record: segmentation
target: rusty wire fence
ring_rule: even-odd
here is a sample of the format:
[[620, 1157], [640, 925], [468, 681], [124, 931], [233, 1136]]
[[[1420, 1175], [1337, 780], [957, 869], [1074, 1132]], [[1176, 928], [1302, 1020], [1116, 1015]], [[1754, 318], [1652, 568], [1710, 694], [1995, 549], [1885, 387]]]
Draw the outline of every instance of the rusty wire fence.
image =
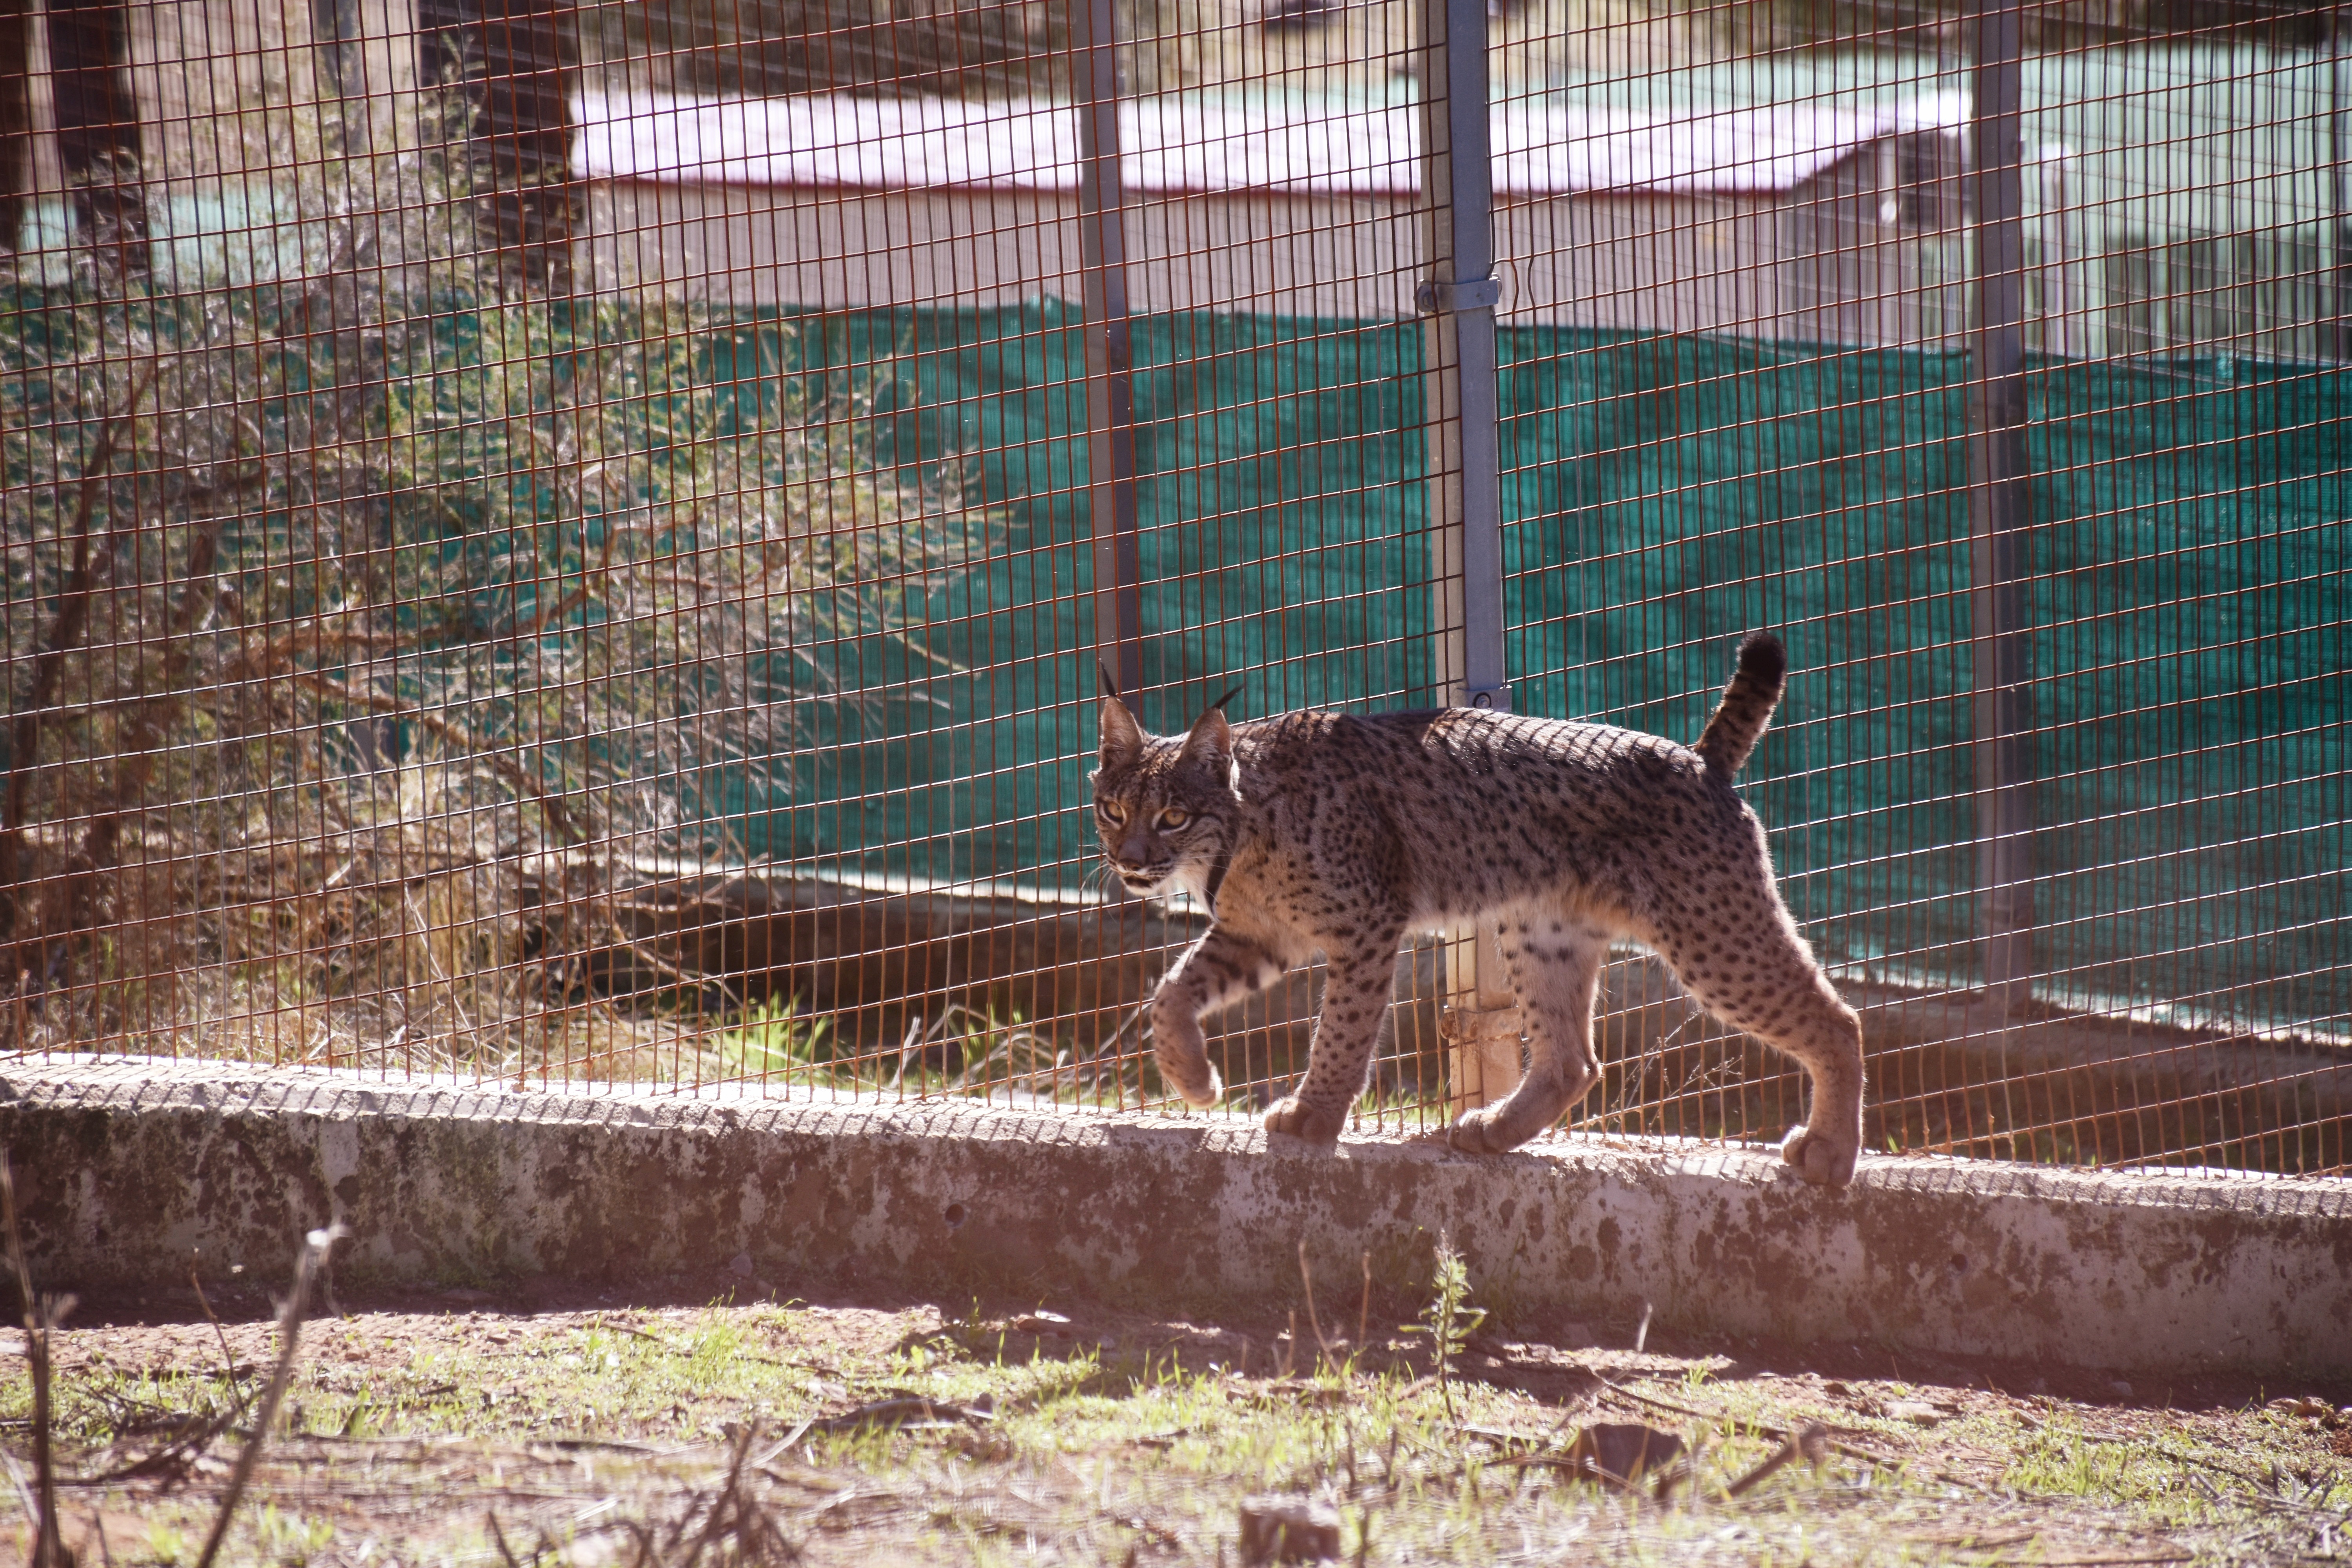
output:
[[[0, 1051], [230, 1058], [534, 1087], [618, 1084], [1088, 1108], [1163, 1106], [1140, 1005], [1202, 917], [1104, 894], [1087, 812], [1098, 660], [1163, 731], [1238, 683], [1234, 716], [1475, 702], [1696, 737], [1741, 631], [1772, 626], [1792, 650], [1790, 693], [1747, 776], [1796, 914], [1865, 1023], [1872, 1148], [2103, 1164], [2341, 1173], [2352, 1073], [2352, 916], [2347, 894], [2352, 563], [2346, 39], [2333, 12], [2260, 5], [1696, 6], [1658, 0], [1077, 0], [916, 8], [856, 0], [75, 0], [0, 30], [0, 530], [8, 721], [0, 731]], [[1766, 1142], [1801, 1117], [1798, 1079], [1626, 951], [1604, 980], [1601, 1083], [1567, 1132]], [[1508, 1088], [1519, 1057], [1476, 931], [1409, 948], [1362, 1123], [1411, 1131]], [[1215, 1041], [1239, 1111], [1268, 1102], [1302, 1067], [1318, 978], [1306, 970], [1225, 1017]]]

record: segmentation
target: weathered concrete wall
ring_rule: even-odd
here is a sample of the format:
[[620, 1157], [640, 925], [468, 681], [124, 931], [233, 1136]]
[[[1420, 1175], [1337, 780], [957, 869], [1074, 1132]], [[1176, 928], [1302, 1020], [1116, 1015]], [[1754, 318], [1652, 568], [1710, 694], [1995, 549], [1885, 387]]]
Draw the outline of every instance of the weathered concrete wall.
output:
[[544, 1273], [590, 1279], [720, 1267], [745, 1251], [771, 1281], [849, 1276], [935, 1289], [1151, 1289], [1181, 1299], [1289, 1296], [1303, 1237], [1320, 1278], [1352, 1281], [1367, 1251], [1390, 1273], [1410, 1269], [1440, 1231], [1464, 1250], [1477, 1287], [1525, 1312], [1627, 1317], [1653, 1302], [1662, 1321], [1700, 1330], [2052, 1360], [2098, 1367], [2352, 1374], [2352, 1182], [2130, 1176], [1912, 1159], [1868, 1160], [1847, 1194], [1825, 1194], [1781, 1175], [1774, 1159], [1739, 1152], [1633, 1154], [1572, 1139], [1494, 1161], [1393, 1141], [1348, 1140], [1330, 1156], [1269, 1141], [1247, 1122], [1022, 1111], [954, 1103], [871, 1108], [619, 1091], [521, 1093], [192, 1063], [0, 1066], [0, 1131], [16, 1167], [33, 1264], [51, 1288], [178, 1280], [197, 1247], [206, 1267], [284, 1268], [298, 1232], [338, 1215], [354, 1231], [341, 1268], [444, 1282]]

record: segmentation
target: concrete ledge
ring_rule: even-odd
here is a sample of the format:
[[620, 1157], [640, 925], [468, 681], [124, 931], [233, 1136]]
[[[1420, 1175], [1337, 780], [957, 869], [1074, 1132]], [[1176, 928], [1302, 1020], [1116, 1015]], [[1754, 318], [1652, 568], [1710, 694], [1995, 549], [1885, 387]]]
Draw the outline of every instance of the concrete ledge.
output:
[[[587, 941], [586, 970], [614, 996], [676, 992], [681, 972], [702, 976], [745, 998], [795, 998], [843, 1038], [887, 1051], [956, 1003], [1011, 1017], [1082, 1048], [1099, 1047], [1134, 1017], [1177, 952], [1207, 928], [1204, 918], [1140, 900], [880, 879], [814, 878], [750, 867], [714, 871], [647, 859], [627, 868], [639, 880], [596, 910], [595, 931], [541, 932], [541, 942], [569, 951]], [[2352, 1046], [2315, 1035], [2255, 1035], [2229, 1019], [2196, 1024], [2041, 1003], [2021, 1007], [1986, 994], [1847, 976], [1836, 984], [1861, 1015], [1871, 1078], [1906, 1086], [1902, 1096], [1866, 1107], [1868, 1147], [1988, 1149], [2014, 1128], [2078, 1150], [2082, 1158], [2125, 1163], [2217, 1148], [2259, 1146], [2271, 1171], [2336, 1171], [2352, 1163]], [[1793, 1090], [1790, 1064], [1758, 1041], [1694, 1020], [1694, 1005], [1655, 956], [1627, 947], [1603, 968], [1596, 1022], [1610, 1097], [1657, 1101], [1673, 1131], [1699, 1131], [1703, 1116], [1753, 1129], [1785, 1126]], [[1315, 965], [1207, 1021], [1208, 1048], [1230, 1083], [1279, 1081], [1302, 1070], [1323, 982]], [[1399, 956], [1381, 1071], [1387, 1087], [1440, 1089], [1442, 949], [1424, 936]], [[593, 882], [594, 867], [551, 860], [536, 871], [539, 918], [562, 920], [583, 911], [562, 889]], [[1696, 1105], [1676, 1089], [1737, 1061], [1744, 1070]]]
[[881, 1107], [618, 1089], [537, 1093], [213, 1064], [87, 1061], [0, 1064], [0, 1132], [16, 1169], [28, 1247], [44, 1285], [68, 1289], [180, 1281], [196, 1247], [208, 1273], [238, 1261], [274, 1278], [301, 1230], [340, 1216], [354, 1232], [338, 1267], [385, 1279], [450, 1282], [541, 1274], [589, 1279], [717, 1268], [745, 1251], [768, 1280], [854, 1277], [915, 1287], [1148, 1291], [1173, 1300], [1292, 1297], [1302, 1237], [1320, 1278], [1353, 1281], [1368, 1251], [1384, 1277], [1409, 1289], [1441, 1231], [1465, 1253], [1475, 1289], [1523, 1314], [1628, 1317], [1653, 1302], [1661, 1321], [1695, 1330], [2139, 1369], [2352, 1375], [2352, 1181], [2127, 1175], [1921, 1159], [1868, 1159], [1850, 1193], [1824, 1195], [1784, 1176], [1770, 1156], [1717, 1149], [1643, 1154], [1571, 1137], [1494, 1161], [1392, 1141], [1349, 1139], [1331, 1156], [1270, 1141], [1246, 1121], [1013, 1110], [950, 1101]]

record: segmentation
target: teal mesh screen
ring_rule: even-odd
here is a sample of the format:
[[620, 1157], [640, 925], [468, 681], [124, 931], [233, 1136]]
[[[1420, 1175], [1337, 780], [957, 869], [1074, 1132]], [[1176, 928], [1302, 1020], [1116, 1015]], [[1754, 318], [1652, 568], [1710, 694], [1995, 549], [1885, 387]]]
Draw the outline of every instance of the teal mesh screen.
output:
[[[1778, 727], [1749, 771], [1795, 905], [1829, 954], [1905, 976], [1967, 977], [1974, 918], [1964, 356], [1537, 329], [1502, 334], [1510, 666], [1520, 710], [1696, 736], [1740, 630], [1771, 625], [1789, 640], [1798, 671]], [[2352, 1009], [2352, 914], [2347, 911], [2347, 596], [2352, 555], [2344, 371], [2231, 361], [2038, 364], [2032, 377], [2037, 704], [2036, 962], [2053, 1000], [2141, 999], [2250, 1020], [2341, 1023]], [[902, 460], [971, 454], [973, 494], [1002, 517], [992, 549], [933, 596], [930, 647], [955, 668], [861, 675], [881, 700], [835, 715], [793, 762], [794, 805], [740, 823], [748, 845], [780, 858], [941, 878], [1017, 877], [1075, 886], [1088, 873], [1084, 784], [1093, 731], [1082, 350], [1073, 313], [1051, 305], [975, 312], [903, 310], [747, 323], [717, 349], [718, 372], [762, 337], [798, 374], [855, 376], [887, 363], [909, 393], [892, 430]], [[1391, 706], [1427, 700], [1429, 604], [1416, 327], [1191, 315], [1139, 320], [1135, 327], [1138, 491], [1144, 572], [1149, 721], [1178, 727], [1224, 682], [1245, 682], [1237, 716], [1310, 703]]]

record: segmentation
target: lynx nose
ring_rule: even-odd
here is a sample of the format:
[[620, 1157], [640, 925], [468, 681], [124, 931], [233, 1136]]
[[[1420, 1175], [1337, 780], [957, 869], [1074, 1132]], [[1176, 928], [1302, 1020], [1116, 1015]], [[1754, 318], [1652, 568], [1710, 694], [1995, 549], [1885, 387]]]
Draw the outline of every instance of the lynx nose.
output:
[[1133, 890], [1143, 890], [1156, 886], [1166, 878], [1169, 870], [1164, 855], [1147, 835], [1138, 833], [1129, 837], [1114, 849], [1110, 858], [1120, 879]]

